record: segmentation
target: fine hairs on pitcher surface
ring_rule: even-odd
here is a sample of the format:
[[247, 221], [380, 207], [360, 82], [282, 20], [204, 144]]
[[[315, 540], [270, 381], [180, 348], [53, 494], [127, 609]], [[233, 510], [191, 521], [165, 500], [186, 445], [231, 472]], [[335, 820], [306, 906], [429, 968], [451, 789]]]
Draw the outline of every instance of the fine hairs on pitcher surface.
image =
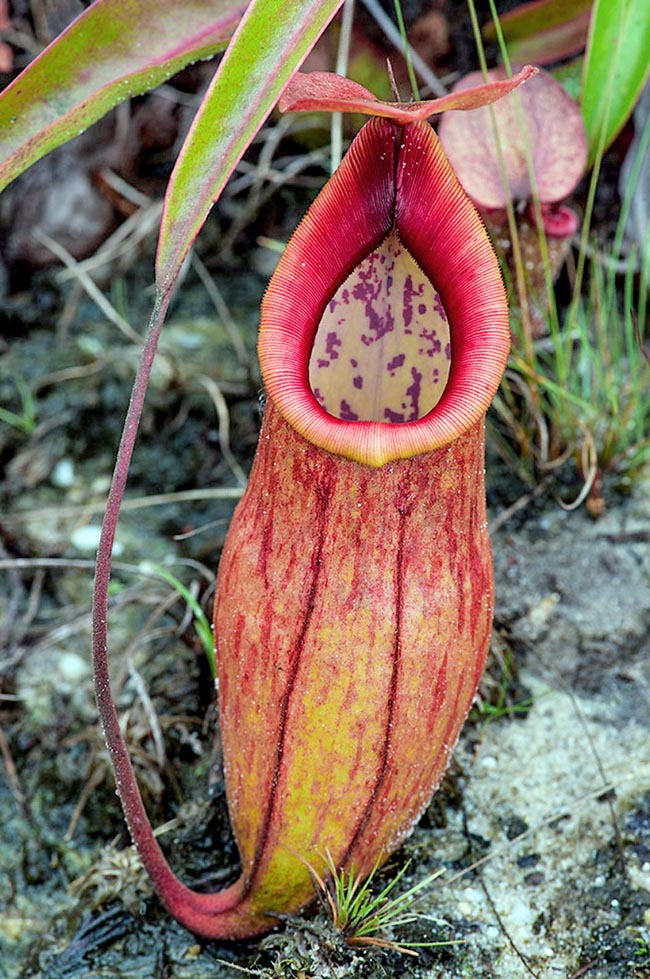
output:
[[237, 939], [261, 933], [277, 925], [277, 916], [299, 910], [315, 899], [309, 865], [321, 874], [328, 862], [364, 877], [408, 835], [438, 785], [475, 693], [489, 643], [493, 604], [492, 558], [484, 509], [484, 415], [501, 379], [509, 348], [508, 308], [498, 265], [481, 220], [462, 189], [425, 117], [444, 108], [472, 108], [501, 97], [531, 74], [528, 69], [512, 80], [465, 92], [460, 98], [405, 106], [379, 102], [358, 85], [328, 75], [298, 76], [282, 100], [287, 110], [359, 108], [372, 115], [291, 239], [267, 290], [262, 309], [258, 354], [267, 397], [259, 443], [247, 489], [235, 512], [220, 559], [214, 614], [215, 649], [227, 800], [242, 866], [240, 879], [222, 892], [204, 895], [183, 885], [169, 867], [151, 831], [121, 738], [101, 651], [97, 673], [98, 703], [118, 777], [118, 789], [134, 841], [164, 905], [184, 926], [208, 938]]

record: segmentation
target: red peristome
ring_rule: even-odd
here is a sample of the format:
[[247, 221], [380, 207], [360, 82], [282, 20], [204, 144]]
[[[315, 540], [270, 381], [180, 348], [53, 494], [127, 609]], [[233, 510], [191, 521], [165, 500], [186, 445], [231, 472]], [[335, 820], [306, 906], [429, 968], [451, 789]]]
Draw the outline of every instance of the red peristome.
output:
[[404, 125], [428, 119], [432, 115], [451, 110], [467, 111], [488, 105], [501, 99], [538, 72], [537, 68], [527, 65], [511, 78], [503, 78], [487, 84], [478, 84], [470, 90], [454, 92], [436, 99], [409, 103], [380, 101], [361, 85], [338, 74], [327, 72], [297, 73], [292, 77], [279, 101], [280, 110], [286, 112], [313, 111], [342, 112], [359, 112], [373, 116], [387, 118]]
[[[430, 125], [416, 122], [404, 127], [374, 118], [359, 133], [339, 168], [305, 216], [282, 257], [263, 302], [259, 344], [260, 363], [268, 394], [287, 421], [312, 444], [369, 465], [380, 466], [388, 461], [427, 452], [449, 443], [482, 418], [497, 388], [506, 362], [510, 343], [507, 303], [496, 258], [479, 216], [459, 184]], [[445, 391], [434, 409], [419, 420], [401, 424], [365, 421], [345, 422], [321, 409], [310, 387], [308, 370], [310, 353], [323, 311], [348, 274], [393, 230], [440, 295], [449, 319], [451, 339], [451, 370]]]

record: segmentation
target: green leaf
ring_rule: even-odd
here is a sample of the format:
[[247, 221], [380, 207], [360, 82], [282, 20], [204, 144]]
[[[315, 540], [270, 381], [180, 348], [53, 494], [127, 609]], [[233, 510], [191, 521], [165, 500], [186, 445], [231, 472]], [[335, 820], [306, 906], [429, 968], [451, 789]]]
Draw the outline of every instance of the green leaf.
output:
[[[506, 41], [528, 38], [540, 32], [563, 25], [591, 8], [593, 0], [535, 0], [532, 2], [526, 2], [507, 12], [499, 15], [499, 23]], [[482, 29], [483, 36], [488, 40], [494, 41], [498, 38], [495, 26], [491, 20]]]
[[600, 142], [605, 149], [613, 141], [632, 111], [648, 73], [648, 54], [650, 42], [650, 3], [646, 0], [596, 0], [594, 7], [584, 66], [581, 106], [589, 143], [589, 164], [593, 164]]
[[216, 668], [214, 648], [214, 638], [210, 623], [202, 609], [198, 600], [178, 578], [165, 568], [159, 565], [147, 562], [142, 563], [143, 570], [156, 575], [171, 585], [173, 589], [179, 593], [190, 609], [194, 617], [194, 623], [197, 634], [201, 642], [206, 655], [213, 679], [216, 677]]
[[163, 214], [156, 266], [158, 289], [163, 296], [172, 288], [184, 258], [231, 173], [290, 79], [344, 0], [253, 0], [222, 61], [218, 71], [195, 118], [170, 180]]
[[582, 86], [583, 58], [579, 57], [563, 64], [553, 69], [551, 73], [556, 80], [560, 83], [575, 102], [579, 104], [581, 96]]
[[121, 101], [156, 87], [189, 63], [208, 57], [223, 49], [246, 8], [246, 2], [231, 0], [97, 0], [41, 53], [0, 96], [0, 190], [46, 153], [77, 135]]
[[[592, 0], [537, 0], [521, 5], [499, 17], [499, 23], [506, 42], [511, 60], [518, 63], [532, 62], [536, 64], [548, 64], [577, 53], [584, 47]], [[497, 40], [496, 24], [489, 22], [483, 29], [482, 33], [487, 40]]]

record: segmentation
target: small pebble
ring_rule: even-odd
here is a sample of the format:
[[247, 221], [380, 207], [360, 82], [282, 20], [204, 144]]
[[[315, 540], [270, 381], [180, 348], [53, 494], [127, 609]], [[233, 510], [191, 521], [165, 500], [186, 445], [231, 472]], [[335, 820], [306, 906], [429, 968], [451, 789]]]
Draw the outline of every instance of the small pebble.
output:
[[90, 525], [87, 525], [76, 528], [71, 537], [71, 543], [77, 549], [84, 552], [91, 552], [96, 550], [100, 540], [101, 530], [100, 526]]
[[[94, 553], [97, 549], [101, 534], [101, 526], [92, 524], [79, 527], [75, 530], [71, 536], [71, 543], [76, 549], [85, 553]], [[118, 542], [114, 542], [112, 550], [113, 556], [118, 556], [123, 553], [123, 546]]]
[[74, 483], [75, 475], [74, 466], [72, 460], [68, 458], [61, 458], [54, 466], [50, 475], [50, 480], [53, 485], [59, 488], [66, 489], [71, 487]]
[[64, 680], [70, 683], [75, 683], [81, 680], [87, 676], [89, 672], [89, 667], [86, 661], [78, 654], [71, 652], [66, 652], [61, 655], [58, 661], [58, 668]]

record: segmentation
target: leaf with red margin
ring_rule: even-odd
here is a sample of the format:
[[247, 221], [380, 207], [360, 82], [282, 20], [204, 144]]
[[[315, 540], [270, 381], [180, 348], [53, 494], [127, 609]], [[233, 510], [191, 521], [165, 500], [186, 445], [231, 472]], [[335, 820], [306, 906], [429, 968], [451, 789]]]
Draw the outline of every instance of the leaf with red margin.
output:
[[193, 123], [170, 180], [162, 220], [156, 265], [157, 285], [163, 295], [172, 288], [183, 260], [232, 171], [278, 99], [289, 79], [304, 59], [344, 0], [294, 0], [289, 4], [284, 0], [253, 0], [233, 38]]
[[[549, 64], [576, 54], [585, 48], [592, 4], [592, 0], [544, 0], [533, 0], [499, 16], [499, 24], [506, 42], [511, 61], [522, 63], [530, 61], [540, 65]], [[496, 25], [491, 22], [484, 26], [482, 33], [486, 40], [497, 41]]]
[[248, 3], [235, 0], [189, 0], [180, 4], [175, 0], [97, 0], [41, 53], [0, 95], [0, 190], [45, 154], [76, 136], [116, 105], [130, 97], [153, 89], [191, 62], [210, 57], [224, 48], [246, 8]]
[[432, 100], [409, 103], [398, 103], [382, 102], [362, 86], [339, 75], [326, 72], [298, 73], [291, 80], [279, 102], [279, 109], [284, 112], [315, 111], [346, 112], [360, 112], [373, 116], [388, 118], [402, 124], [424, 120], [435, 114], [450, 110], [471, 110], [486, 106], [502, 98], [536, 74], [539, 69], [527, 65], [512, 78], [503, 79], [454, 93]]

